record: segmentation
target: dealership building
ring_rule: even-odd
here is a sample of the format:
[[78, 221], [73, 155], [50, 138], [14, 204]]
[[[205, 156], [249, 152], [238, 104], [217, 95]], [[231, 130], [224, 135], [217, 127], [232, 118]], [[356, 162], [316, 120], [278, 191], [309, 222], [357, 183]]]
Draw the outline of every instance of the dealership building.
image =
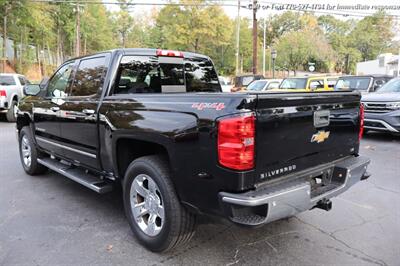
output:
[[377, 58], [376, 60], [373, 60], [362, 62], [357, 63], [356, 70], [356, 74], [359, 75], [378, 74], [387, 75], [398, 76], [398, 69], [399, 55], [394, 55], [390, 53], [386, 53], [384, 54], [380, 54]]

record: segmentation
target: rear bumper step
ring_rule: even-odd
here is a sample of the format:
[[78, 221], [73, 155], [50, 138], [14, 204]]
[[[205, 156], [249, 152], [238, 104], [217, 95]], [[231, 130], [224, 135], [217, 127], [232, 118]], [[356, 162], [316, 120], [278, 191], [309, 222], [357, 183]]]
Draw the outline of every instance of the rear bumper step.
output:
[[72, 167], [68, 165], [62, 163], [55, 159], [47, 158], [38, 159], [39, 163], [56, 172], [63, 175], [84, 186], [96, 192], [101, 194], [109, 192], [113, 189], [113, 185], [95, 176], [85, 172], [86, 171], [82, 169], [77, 167]]
[[366, 173], [367, 167], [370, 162], [368, 158], [360, 156], [347, 158], [337, 163], [333, 167], [333, 171], [330, 183], [321, 190], [321, 193], [315, 193], [309, 178], [309, 174], [306, 176], [300, 176], [294, 180], [281, 183], [269, 186], [260, 187], [255, 190], [240, 194], [223, 192], [219, 192], [220, 201], [225, 214], [233, 222], [246, 225], [258, 225], [268, 223], [280, 219], [292, 216], [298, 213], [317, 207], [323, 207], [323, 209], [329, 210], [331, 206], [326, 205], [322, 206], [321, 202], [329, 203], [329, 199], [342, 193], [362, 179]]

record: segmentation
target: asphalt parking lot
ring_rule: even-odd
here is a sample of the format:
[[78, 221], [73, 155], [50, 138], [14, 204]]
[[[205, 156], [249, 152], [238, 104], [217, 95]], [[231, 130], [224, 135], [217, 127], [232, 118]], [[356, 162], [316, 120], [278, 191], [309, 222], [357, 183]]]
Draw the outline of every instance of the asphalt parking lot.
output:
[[333, 200], [333, 209], [329, 212], [313, 210], [289, 219], [278, 221], [256, 229], [243, 228], [228, 224], [214, 224], [202, 218], [194, 239], [185, 247], [168, 254], [155, 254], [147, 251], [136, 242], [125, 219], [120, 195], [118, 191], [105, 195], [99, 195], [60, 175], [50, 172], [42, 176], [32, 177], [25, 174], [20, 164], [14, 125], [0, 121], [0, 265], [107, 265], [112, 264], [157, 265], [161, 264], [188, 265], [216, 264], [221, 265], [345, 265], [399, 265], [400, 261], [400, 138], [384, 134], [368, 134], [361, 143], [361, 153], [373, 159], [369, 169], [373, 176]]

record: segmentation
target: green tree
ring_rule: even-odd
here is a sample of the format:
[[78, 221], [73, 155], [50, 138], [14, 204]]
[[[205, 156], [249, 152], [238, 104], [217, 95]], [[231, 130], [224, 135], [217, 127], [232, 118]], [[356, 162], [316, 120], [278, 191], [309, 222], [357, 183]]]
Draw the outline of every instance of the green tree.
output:
[[385, 14], [384, 12], [378, 12], [371, 16], [366, 17], [359, 21], [355, 27], [351, 32], [349, 36], [350, 47], [351, 46], [357, 49], [361, 54], [362, 60], [368, 60], [375, 59], [379, 54], [383, 52], [390, 47], [394, 34], [392, 30], [393, 28], [393, 19]]
[[303, 30], [299, 31], [295, 31], [289, 32], [284, 35], [276, 42], [275, 47], [278, 53], [277, 60], [278, 66], [295, 72], [307, 65], [309, 61], [317, 62], [318, 71], [319, 70], [329, 71], [333, 57], [333, 50], [323, 35], [321, 35], [313, 31], [307, 30]]

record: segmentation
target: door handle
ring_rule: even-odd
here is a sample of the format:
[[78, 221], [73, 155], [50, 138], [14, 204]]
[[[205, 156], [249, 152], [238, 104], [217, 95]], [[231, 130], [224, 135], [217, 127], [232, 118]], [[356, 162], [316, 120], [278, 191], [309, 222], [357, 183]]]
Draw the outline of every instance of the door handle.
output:
[[51, 107], [50, 110], [54, 112], [61, 110], [60, 109], [60, 107]]
[[95, 110], [91, 109], [83, 109], [82, 112], [87, 115], [93, 115], [95, 112]]

